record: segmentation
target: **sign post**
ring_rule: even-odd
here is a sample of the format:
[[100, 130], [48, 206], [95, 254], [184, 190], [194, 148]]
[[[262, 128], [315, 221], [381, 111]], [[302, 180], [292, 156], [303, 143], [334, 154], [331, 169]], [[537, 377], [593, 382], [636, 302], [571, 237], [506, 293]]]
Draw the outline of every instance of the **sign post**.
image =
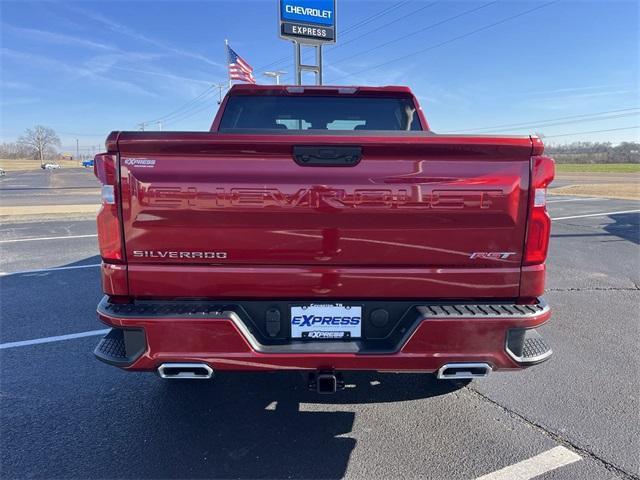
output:
[[[327, 43], [336, 43], [336, 0], [279, 0], [279, 37], [294, 42], [295, 76], [297, 85], [302, 85], [302, 73], [306, 71], [315, 73], [317, 85], [322, 85], [322, 46]], [[315, 53], [315, 64], [303, 64], [302, 59], [302, 46], [314, 48]]]

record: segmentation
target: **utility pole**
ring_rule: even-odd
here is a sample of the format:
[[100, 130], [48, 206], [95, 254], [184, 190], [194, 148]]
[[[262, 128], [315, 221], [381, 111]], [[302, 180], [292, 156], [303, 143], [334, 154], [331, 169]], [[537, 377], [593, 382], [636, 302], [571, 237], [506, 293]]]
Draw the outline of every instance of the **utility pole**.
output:
[[80, 140], [76, 139], [76, 159], [79, 166], [80, 164], [80, 160], [79, 145], [79, 141]]
[[159, 128], [159, 131], [162, 131], [162, 121], [158, 121], [157, 123]]
[[219, 99], [217, 102], [219, 106], [222, 102], [223, 95], [223, 91], [227, 89], [228, 87], [226, 83], [221, 83], [219, 84], [214, 84], [214, 87], [218, 89], [219, 93]]
[[280, 77], [288, 72], [284, 71], [281, 71], [277, 70], [279, 71], [268, 71], [263, 73], [264, 76], [275, 78], [275, 83], [276, 85], [280, 85]]

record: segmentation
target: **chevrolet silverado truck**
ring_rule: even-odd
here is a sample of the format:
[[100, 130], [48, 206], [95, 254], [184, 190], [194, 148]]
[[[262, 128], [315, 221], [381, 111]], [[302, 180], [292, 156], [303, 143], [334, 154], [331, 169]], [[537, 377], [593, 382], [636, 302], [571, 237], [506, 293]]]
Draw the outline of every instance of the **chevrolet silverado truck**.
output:
[[417, 100], [407, 87], [333, 87], [236, 85], [225, 96], [209, 132], [112, 132], [106, 140], [106, 152], [95, 156], [94, 172], [102, 185], [102, 206], [97, 217], [104, 297], [97, 307], [98, 318], [112, 328], [94, 350], [98, 359], [129, 371], [153, 371], [167, 379], [208, 379], [217, 371], [255, 371], [296, 370], [309, 372], [309, 386], [321, 393], [334, 393], [342, 384], [341, 372], [357, 370], [423, 372], [445, 379], [468, 379], [487, 376], [492, 371], [521, 369], [548, 359], [552, 351], [536, 329], [550, 318], [550, 309], [542, 298], [550, 227], [545, 190], [554, 177], [554, 161], [543, 154], [543, 143], [535, 136], [438, 135], [431, 131]]

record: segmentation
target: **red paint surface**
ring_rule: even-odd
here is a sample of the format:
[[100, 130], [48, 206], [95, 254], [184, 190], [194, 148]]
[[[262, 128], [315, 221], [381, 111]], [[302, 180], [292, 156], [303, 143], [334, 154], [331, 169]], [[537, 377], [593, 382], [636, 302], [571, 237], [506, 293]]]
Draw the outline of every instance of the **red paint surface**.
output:
[[[437, 137], [411, 137], [382, 146], [380, 139], [369, 137], [293, 137], [237, 136], [206, 134], [193, 142], [181, 134], [163, 134], [143, 142], [134, 134], [120, 141], [124, 232], [126, 253], [130, 268], [130, 293], [134, 296], [175, 296], [177, 291], [163, 288], [161, 284], [176, 285], [190, 266], [218, 266], [222, 276], [232, 264], [266, 273], [265, 266], [296, 266], [301, 273], [315, 267], [317, 272], [330, 276], [333, 269], [371, 268], [372, 286], [381, 278], [407, 276], [408, 293], [402, 282], [393, 282], [385, 293], [392, 298], [411, 296], [432, 298], [443, 295], [441, 287], [433, 290], [431, 286], [468, 274], [470, 269], [483, 269], [480, 285], [444, 295], [449, 297], [464, 297], [483, 290], [481, 297], [514, 297], [518, 295], [518, 274], [509, 269], [520, 269], [526, 221], [531, 143], [530, 138], [511, 141], [456, 139], [444, 141]], [[291, 144], [356, 143], [363, 146], [363, 160], [353, 168], [313, 168], [297, 166], [291, 156]], [[224, 252], [224, 261], [193, 258], [135, 258], [135, 252]], [[214, 296], [220, 294], [220, 280], [212, 267], [210, 278], [203, 282], [204, 269], [195, 267], [192, 274], [200, 276], [191, 296]], [[232, 273], [228, 287], [239, 286], [238, 295], [252, 295], [246, 290], [263, 288], [244, 274]], [[123, 158], [154, 158], [154, 169], [124, 166]], [[473, 252], [512, 252], [508, 259], [469, 258]], [[173, 265], [161, 272], [163, 282], [145, 277], [149, 265]], [[309, 284], [308, 276], [278, 278], [277, 272], [271, 283]], [[347, 284], [345, 292], [334, 291], [339, 297], [349, 296]], [[486, 285], [496, 286], [487, 296]], [[303, 296], [314, 292], [308, 289], [297, 294]], [[410, 286], [417, 282], [425, 287]]]
[[520, 368], [504, 353], [507, 329], [517, 327], [536, 327], [548, 320], [549, 313], [525, 320], [492, 318], [480, 319], [428, 319], [423, 321], [399, 352], [387, 354], [292, 354], [262, 353], [254, 351], [230, 319], [223, 318], [191, 320], [179, 318], [175, 319], [168, 318], [148, 320], [132, 319], [122, 320], [100, 315], [102, 321], [112, 326], [144, 328], [149, 348], [128, 370], [154, 370], [163, 362], [205, 362], [217, 370], [261, 370], [330, 368], [347, 370], [435, 371], [445, 363], [454, 362], [488, 362], [495, 370]]
[[[118, 154], [120, 182], [117, 197], [123, 236], [123, 266], [104, 265], [102, 271], [105, 293], [131, 299], [199, 298], [214, 299], [273, 298], [506, 299], [527, 303], [544, 292], [544, 263], [522, 267], [528, 215], [530, 211], [532, 155], [541, 156], [545, 147], [536, 137], [419, 135], [324, 134], [320, 135], [218, 134], [219, 113], [209, 132], [113, 132], [106, 141], [109, 154]], [[145, 327], [151, 348], [131, 369], [152, 369], [161, 361], [205, 360], [217, 369], [338, 368], [433, 371], [448, 361], [486, 361], [498, 368], [517, 367], [504, 353], [505, 331], [519, 321], [465, 319], [423, 322], [400, 353], [389, 355], [268, 355], [253, 351], [232, 323], [225, 319], [192, 320], [125, 320], [119, 325]], [[330, 146], [362, 146], [362, 160], [354, 167], [303, 167], [292, 159], [293, 145]], [[337, 95], [337, 87], [307, 88], [304, 93], [291, 93], [284, 87], [234, 86], [231, 95]], [[406, 87], [360, 88], [351, 95], [372, 96], [412, 96]], [[509, 252], [504, 260], [472, 253]], [[152, 168], [134, 164], [133, 159], [154, 160]], [[209, 252], [210, 258], [183, 254], [183, 252]], [[530, 321], [532, 327], [546, 320], [548, 316]], [[428, 125], [419, 108], [422, 125]]]
[[104, 261], [101, 266], [102, 287], [104, 293], [110, 296], [124, 296], [128, 295], [127, 266], [124, 265], [104, 263]]
[[516, 297], [519, 291], [520, 269], [516, 267], [502, 269], [383, 267], [359, 267], [291, 266], [287, 267], [269, 266], [198, 266], [156, 265], [129, 265], [129, 282], [131, 290], [141, 297], [173, 296], [177, 297], [210, 298], [381, 298], [503, 298]]

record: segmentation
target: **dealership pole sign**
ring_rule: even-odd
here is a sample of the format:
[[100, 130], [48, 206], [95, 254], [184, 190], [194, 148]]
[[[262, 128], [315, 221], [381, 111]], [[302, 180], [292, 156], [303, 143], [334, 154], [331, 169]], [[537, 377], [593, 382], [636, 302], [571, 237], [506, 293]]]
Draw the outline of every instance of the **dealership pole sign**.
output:
[[[316, 84], [322, 85], [322, 46], [327, 43], [336, 43], [336, 0], [279, 0], [279, 37], [294, 42], [294, 56], [296, 84], [301, 85], [303, 72], [314, 72], [316, 77]], [[315, 49], [315, 64], [302, 64], [302, 45]]]
[[327, 43], [336, 43], [336, 0], [280, 0], [279, 24], [280, 28], [279, 33], [280, 37], [301, 43], [317, 45]]

